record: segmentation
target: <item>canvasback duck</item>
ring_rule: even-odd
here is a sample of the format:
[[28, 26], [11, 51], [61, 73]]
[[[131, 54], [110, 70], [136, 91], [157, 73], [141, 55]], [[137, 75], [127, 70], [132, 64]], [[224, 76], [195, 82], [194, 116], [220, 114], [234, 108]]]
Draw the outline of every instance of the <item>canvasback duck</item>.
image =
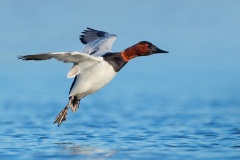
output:
[[19, 59], [26, 60], [45, 60], [53, 58], [66, 63], [74, 63], [67, 75], [67, 78], [74, 78], [73, 82], [70, 88], [69, 95], [69, 101], [67, 105], [61, 111], [56, 118], [53, 123], [58, 123], [58, 127], [64, 120], [65, 122], [69, 106], [74, 113], [79, 107], [80, 100], [86, 96], [93, 93], [97, 91], [110, 82], [113, 78], [129, 60], [139, 56], [146, 56], [158, 53], [167, 53], [169, 52], [160, 49], [151, 43], [147, 41], [142, 41], [120, 52], [111, 52], [112, 45], [115, 40], [117, 36], [103, 31], [96, 30], [91, 28], [87, 28], [80, 36], [80, 41], [85, 45], [82, 52], [75, 51], [65, 52], [54, 52], [31, 55], [27, 55], [18, 57]]

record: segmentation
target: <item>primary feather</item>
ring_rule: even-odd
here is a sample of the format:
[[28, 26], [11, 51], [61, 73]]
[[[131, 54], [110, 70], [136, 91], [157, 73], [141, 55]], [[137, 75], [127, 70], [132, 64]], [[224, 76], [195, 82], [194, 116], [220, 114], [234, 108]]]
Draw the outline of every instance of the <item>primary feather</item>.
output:
[[86, 44], [83, 49], [82, 52], [88, 54], [95, 56], [101, 56], [108, 52], [111, 52], [111, 49], [113, 44], [116, 39], [116, 35], [107, 33], [107, 32], [100, 31], [89, 28], [86, 28], [89, 30], [84, 30], [86, 31], [82, 32], [84, 34], [80, 36], [80, 39], [83, 44]]

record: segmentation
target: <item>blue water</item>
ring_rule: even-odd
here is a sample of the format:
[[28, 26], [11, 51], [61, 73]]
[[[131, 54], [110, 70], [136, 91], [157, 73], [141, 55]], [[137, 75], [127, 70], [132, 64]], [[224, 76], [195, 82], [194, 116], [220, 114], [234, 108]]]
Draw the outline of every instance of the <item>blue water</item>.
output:
[[[240, 159], [240, 97], [239, 76], [231, 73], [227, 74], [210, 74], [204, 77], [203, 75], [196, 77], [197, 73], [192, 75], [188, 72], [189, 80], [185, 77], [184, 73], [176, 74], [155, 75], [151, 73], [145, 74], [153, 77], [142, 77], [138, 80], [135, 75], [124, 75], [128, 72], [123, 71], [116, 79], [102, 90], [82, 100], [79, 110], [75, 114], [69, 110], [67, 121], [62, 123], [60, 127], [52, 124], [59, 111], [64, 107], [67, 102], [67, 90], [72, 81], [58, 75], [36, 76], [31, 79], [21, 78], [17, 79], [19, 84], [13, 84], [9, 77], [7, 84], [3, 89], [16, 92], [9, 94], [2, 94], [1, 105], [0, 110], [1, 115], [0, 128], [0, 159], [217, 159]], [[32, 81], [39, 81], [36, 87]], [[134, 83], [125, 83], [130, 80], [134, 81]], [[141, 76], [140, 72], [135, 74]]]

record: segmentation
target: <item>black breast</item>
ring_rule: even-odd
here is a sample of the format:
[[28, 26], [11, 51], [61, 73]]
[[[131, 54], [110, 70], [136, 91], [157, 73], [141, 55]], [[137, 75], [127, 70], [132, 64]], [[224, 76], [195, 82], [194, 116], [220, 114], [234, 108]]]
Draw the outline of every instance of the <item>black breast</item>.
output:
[[115, 72], [118, 72], [127, 62], [121, 57], [120, 53], [108, 53], [104, 55], [103, 58], [103, 59], [109, 63], [111, 65], [112, 65], [113, 68]]

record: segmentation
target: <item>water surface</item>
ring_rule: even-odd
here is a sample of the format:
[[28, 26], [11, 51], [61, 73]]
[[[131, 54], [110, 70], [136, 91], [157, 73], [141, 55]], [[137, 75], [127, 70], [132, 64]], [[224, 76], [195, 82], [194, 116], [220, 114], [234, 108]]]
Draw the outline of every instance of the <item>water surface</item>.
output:
[[[38, 90], [39, 94], [30, 96], [29, 88], [22, 89], [29, 99], [19, 98], [9, 100], [2, 99], [0, 111], [1, 111], [0, 154], [1, 159], [115, 159], [229, 159], [240, 159], [240, 130], [239, 126], [240, 122], [240, 110], [239, 89], [238, 82], [232, 80], [232, 83], [227, 86], [228, 78], [223, 79], [208, 87], [204, 88], [204, 85], [196, 86], [192, 80], [187, 83], [179, 81], [177, 85], [172, 85], [155, 87], [155, 91], [150, 84], [143, 85], [147, 81], [138, 80], [138, 86], [128, 85], [112, 86], [120, 80], [117, 77], [117, 80], [98, 93], [83, 100], [79, 109], [76, 113], [69, 112], [67, 119], [60, 127], [51, 124], [68, 99], [52, 98], [57, 91], [53, 91], [49, 93], [48, 88], [31, 87], [32, 91]], [[64, 97], [66, 93], [59, 93], [59, 97]], [[151, 84], [155, 85], [157, 81], [153, 80]], [[62, 86], [67, 90], [66, 83]], [[119, 88], [126, 86], [123, 90]], [[225, 85], [221, 88], [217, 88], [223, 85]]]

